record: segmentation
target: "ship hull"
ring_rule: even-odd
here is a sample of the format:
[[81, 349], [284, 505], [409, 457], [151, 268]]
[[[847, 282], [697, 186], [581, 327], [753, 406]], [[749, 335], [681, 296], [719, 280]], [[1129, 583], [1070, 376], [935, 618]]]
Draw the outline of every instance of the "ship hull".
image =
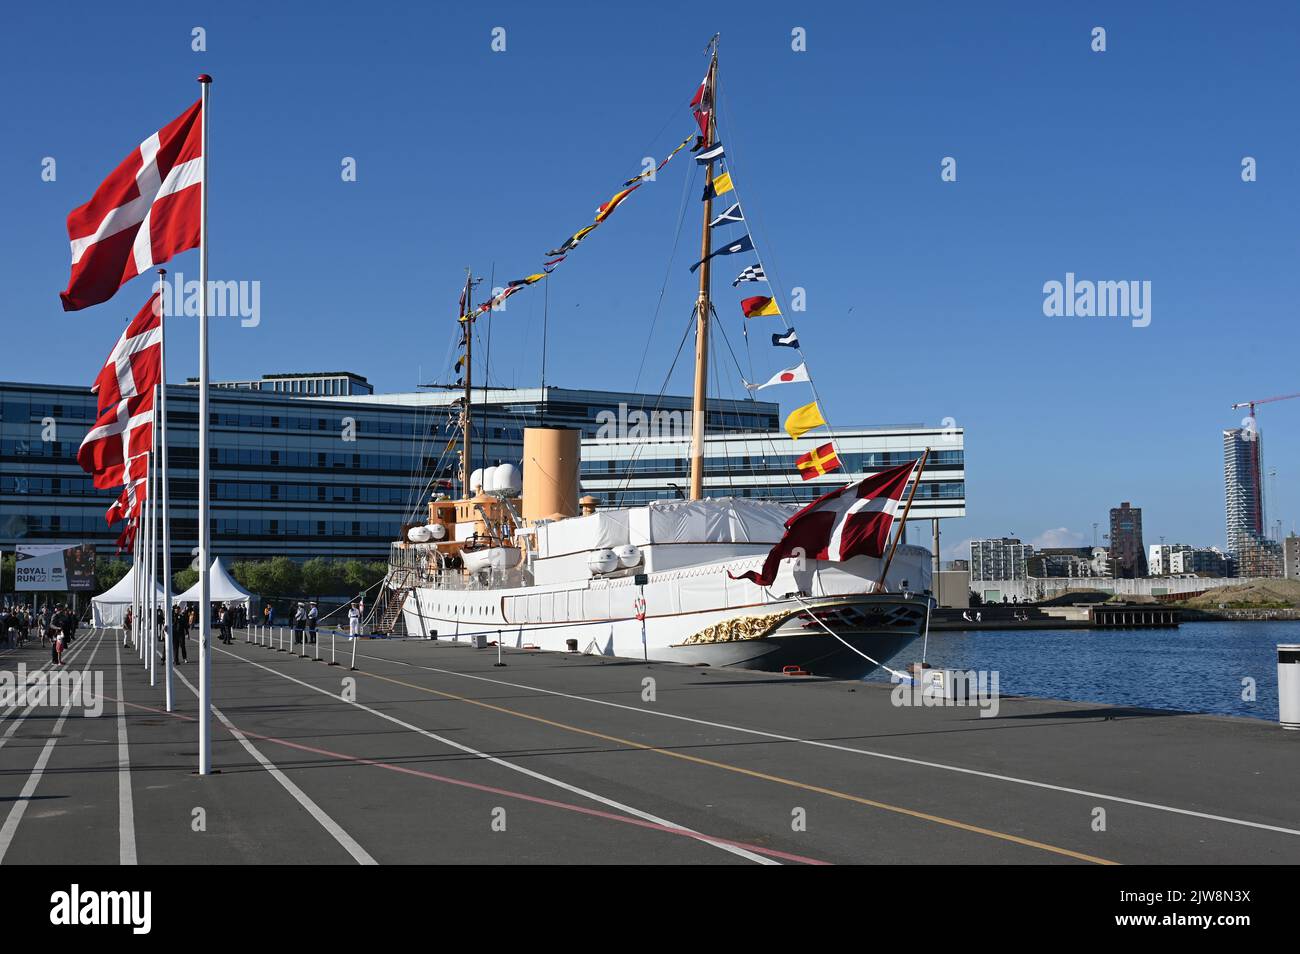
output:
[[927, 598], [898, 594], [865, 594], [785, 601], [644, 620], [622, 619], [577, 622], [573, 624], [531, 623], [486, 626], [467, 620], [446, 618], [430, 610], [442, 604], [436, 591], [416, 589], [404, 608], [408, 635], [467, 642], [478, 636], [510, 646], [560, 652], [576, 652], [613, 657], [638, 658], [696, 666], [723, 667], [779, 673], [791, 668], [816, 676], [839, 679], [860, 679], [891, 659], [925, 630]]

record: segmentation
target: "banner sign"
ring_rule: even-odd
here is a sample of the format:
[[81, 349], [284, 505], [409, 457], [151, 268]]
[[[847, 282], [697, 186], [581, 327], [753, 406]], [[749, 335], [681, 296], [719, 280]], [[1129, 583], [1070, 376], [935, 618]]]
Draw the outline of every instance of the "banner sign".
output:
[[95, 583], [95, 547], [91, 544], [74, 545], [18, 545], [16, 549], [15, 580], [15, 591], [93, 591]]

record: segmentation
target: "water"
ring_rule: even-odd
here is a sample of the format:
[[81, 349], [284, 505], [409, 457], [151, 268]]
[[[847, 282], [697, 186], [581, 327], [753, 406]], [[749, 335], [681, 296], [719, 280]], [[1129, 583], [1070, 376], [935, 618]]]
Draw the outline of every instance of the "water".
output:
[[[1276, 644], [1300, 642], [1300, 622], [1200, 622], [1182, 624], [1178, 629], [1140, 630], [1055, 630], [936, 632], [930, 635], [927, 661], [936, 668], [998, 670], [1002, 695], [1017, 695], [1220, 714], [1272, 720], [1278, 717]], [[890, 662], [894, 668], [919, 657], [923, 646], [919, 639]], [[1243, 678], [1255, 679], [1255, 701], [1243, 701]], [[888, 682], [889, 674], [877, 671], [869, 679]]]

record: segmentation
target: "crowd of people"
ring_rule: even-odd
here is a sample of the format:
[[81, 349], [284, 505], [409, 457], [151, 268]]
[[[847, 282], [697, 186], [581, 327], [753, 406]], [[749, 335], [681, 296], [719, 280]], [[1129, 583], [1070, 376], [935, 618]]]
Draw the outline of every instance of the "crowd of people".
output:
[[[198, 627], [198, 609], [196, 603], [174, 605], [171, 626], [167, 625], [166, 614], [162, 606], [156, 609], [155, 622], [164, 639], [169, 632], [172, 642], [174, 660], [179, 663], [189, 662], [187, 647], [190, 633]], [[214, 603], [212, 625], [216, 630], [220, 641], [229, 644], [233, 642], [233, 630], [247, 625], [247, 611], [245, 606], [228, 603]], [[124, 641], [129, 642], [135, 625], [133, 609], [129, 606], [125, 612], [123, 622]], [[165, 648], [159, 650], [159, 660], [165, 660]]]
[[[42, 646], [50, 644], [53, 664], [62, 665], [62, 654], [72, 643], [83, 620], [66, 604], [47, 604], [38, 610], [33, 606], [7, 603], [0, 607], [0, 647], [17, 648], [38, 637]], [[191, 633], [198, 628], [198, 609], [195, 603], [178, 604], [174, 606], [170, 625], [163, 607], [156, 608], [155, 621], [163, 640], [170, 634], [175, 662], [188, 663], [188, 643]], [[316, 601], [298, 601], [294, 605], [290, 620], [294, 643], [316, 644], [321, 616]], [[214, 603], [212, 625], [222, 643], [233, 643], [234, 630], [248, 627], [247, 604]], [[347, 609], [348, 633], [354, 637], [360, 635], [365, 604], [354, 600]], [[123, 641], [129, 644], [137, 622], [131, 606], [126, 608], [123, 620]], [[272, 626], [275, 622], [275, 610], [268, 600], [261, 613], [265, 625]], [[159, 659], [165, 659], [165, 652], [160, 648]]]
[[40, 610], [24, 605], [5, 605], [0, 611], [0, 644], [10, 648], [18, 648], [33, 638], [38, 638], [42, 646], [47, 644], [51, 646], [52, 663], [61, 666], [63, 653], [74, 640], [82, 621], [68, 605], [62, 603], [53, 605], [46, 603]]

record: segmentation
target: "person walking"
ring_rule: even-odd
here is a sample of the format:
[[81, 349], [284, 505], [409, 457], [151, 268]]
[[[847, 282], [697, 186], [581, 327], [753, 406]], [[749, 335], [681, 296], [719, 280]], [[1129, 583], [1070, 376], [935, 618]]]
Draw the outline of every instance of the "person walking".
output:
[[172, 631], [173, 655], [173, 662], [188, 662], [187, 651], [187, 644], [189, 632], [188, 615], [179, 605], [175, 610]]
[[310, 644], [316, 644], [317, 638], [317, 631], [319, 616], [319, 610], [316, 602], [312, 600], [307, 616], [307, 623], [310, 640]]
[[160, 635], [158, 642], [158, 653], [159, 661], [165, 662], [166, 656], [166, 641], [169, 632], [165, 610], [159, 605], [156, 610], [155, 619], [157, 630]]
[[222, 604], [220, 609], [219, 624], [221, 641], [227, 644], [232, 643], [233, 612], [228, 604]]

